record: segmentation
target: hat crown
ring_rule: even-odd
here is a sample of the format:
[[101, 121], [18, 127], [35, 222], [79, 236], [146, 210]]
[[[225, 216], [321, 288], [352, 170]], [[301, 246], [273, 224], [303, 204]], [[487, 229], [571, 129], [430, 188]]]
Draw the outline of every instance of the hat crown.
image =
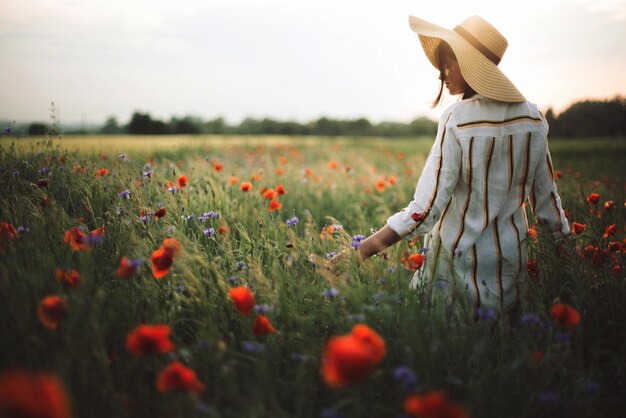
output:
[[500, 59], [502, 58], [508, 46], [508, 42], [506, 39], [498, 30], [485, 20], [478, 16], [471, 16], [456, 27], [460, 27], [466, 31]]

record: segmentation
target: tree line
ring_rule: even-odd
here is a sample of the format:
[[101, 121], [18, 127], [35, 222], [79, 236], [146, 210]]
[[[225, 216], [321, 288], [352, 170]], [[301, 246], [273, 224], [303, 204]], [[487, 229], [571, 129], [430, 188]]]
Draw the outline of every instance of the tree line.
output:
[[[352, 119], [336, 119], [325, 117], [306, 123], [290, 121], [282, 121], [269, 118], [247, 118], [237, 125], [228, 124], [222, 117], [209, 120], [203, 120], [194, 116], [173, 117], [168, 121], [153, 118], [150, 114], [135, 111], [126, 125], [120, 125], [114, 116], [108, 118], [103, 126], [93, 130], [77, 129], [52, 129], [44, 123], [31, 123], [25, 132], [17, 130], [14, 134], [42, 135], [55, 130], [66, 134], [81, 133], [148, 135], [185, 135], [208, 134], [233, 135], [277, 135], [360, 136], [405, 137], [436, 134], [437, 123], [425, 117], [418, 118], [408, 123], [396, 122], [383, 122], [374, 124], [364, 118]], [[587, 100], [576, 102], [558, 115], [550, 108], [544, 113], [550, 127], [550, 137], [626, 137], [626, 98], [618, 96], [612, 99], [600, 100]]]

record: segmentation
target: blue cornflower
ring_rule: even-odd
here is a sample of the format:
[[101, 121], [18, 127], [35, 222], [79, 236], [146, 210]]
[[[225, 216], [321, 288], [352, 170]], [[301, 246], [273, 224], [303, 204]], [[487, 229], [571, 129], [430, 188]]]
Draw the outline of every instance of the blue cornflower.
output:
[[144, 170], [148, 170], [151, 166], [151, 164], [150, 163], [146, 163], [143, 167]]
[[130, 190], [128, 189], [126, 189], [118, 194], [118, 198], [119, 197], [123, 199], [130, 199], [130, 198], [132, 194]]
[[29, 232], [29, 231], [28, 227], [23, 226], [19, 226], [16, 228], [16, 232], [20, 235], [24, 234]]
[[177, 291], [181, 293], [183, 293], [185, 290], [185, 286], [183, 285], [177, 285], [176, 288]]
[[236, 284], [240, 281], [240, 278], [236, 276], [232, 276], [228, 278], [228, 280], [231, 284], [235, 285]]
[[119, 154], [118, 157], [122, 162], [127, 163], [131, 161], [127, 158], [126, 154], [122, 153], [123, 154]]
[[208, 219], [214, 218], [218, 218], [220, 217], [219, 213], [213, 212], [215, 211], [211, 211], [203, 214], [202, 216], [198, 217], [199, 220], [203, 222]]
[[306, 361], [308, 358], [306, 355], [298, 353], [292, 353], [290, 356], [291, 359], [295, 361], [302, 362]]
[[19, 171], [15, 171], [13, 172], [12, 172], [11, 176], [15, 178], [20, 176], [20, 172]]
[[336, 289], [331, 287], [331, 288], [324, 289], [322, 293], [323, 295], [324, 296], [330, 299], [332, 299], [338, 296], [339, 295], [339, 291]]
[[143, 215], [145, 216], [140, 216], [140, 220], [146, 225], [150, 218], [148, 215]]
[[153, 176], [154, 170], [151, 170], [143, 172], [143, 177], [147, 178], [151, 178], [152, 174]]
[[46, 176], [48, 173], [49, 175], [50, 169], [47, 167], [42, 167], [42, 168], [38, 170], [41, 175]]
[[366, 239], [365, 238], [365, 236], [361, 234], [356, 235], [352, 236], [351, 246], [354, 248], [357, 248], [361, 246], [362, 244], [362, 240]]
[[424, 254], [425, 254], [430, 250], [426, 247], [422, 247], [419, 251], [419, 253]]
[[496, 314], [494, 309], [485, 309], [481, 307], [479, 307], [477, 313], [478, 319], [481, 320], [485, 320], [494, 319], [496, 318]]
[[403, 390], [407, 392], [415, 391], [417, 384], [417, 378], [415, 372], [410, 368], [406, 366], [401, 366], [393, 369], [393, 375], [394, 379], [398, 382]]
[[246, 341], [242, 342], [242, 349], [247, 352], [250, 353], [257, 353], [263, 350], [264, 348], [264, 344], [253, 341]]
[[298, 218], [294, 216], [286, 221], [287, 228], [288, 227], [290, 227], [298, 223], [299, 221], [299, 219]]
[[463, 254], [463, 250], [459, 248], [456, 248], [454, 251], [454, 256], [459, 257], [461, 257]]
[[236, 264], [236, 269], [241, 271], [242, 270], [246, 270], [247, 268], [247, 266], [245, 262], [243, 261], [237, 261]]
[[208, 237], [213, 236], [215, 233], [215, 229], [211, 227], [208, 227], [203, 229], [203, 234]]
[[541, 322], [539, 316], [539, 315], [532, 313], [524, 313], [520, 318], [520, 323], [526, 325], [531, 325], [535, 324], [539, 325]]
[[9, 134], [11, 133], [11, 129], [10, 127], [6, 127], [5, 129], [4, 127], [4, 132], [5, 134]]
[[331, 259], [337, 255], [337, 253], [333, 251], [330, 252], [326, 254], [326, 259]]
[[167, 227], [166, 232], [169, 234], [173, 234], [175, 232], [176, 228], [175, 226], [172, 226], [168, 228]]
[[381, 290], [371, 298], [376, 302], [380, 301], [381, 300], [387, 296], [387, 294], [386, 292]]
[[261, 304], [263, 305], [255, 305], [254, 308], [253, 308], [256, 313], [266, 313], [273, 309], [272, 308], [272, 307], [266, 304]]
[[556, 341], [558, 342], [565, 343], [569, 342], [571, 339], [571, 337], [569, 333], [565, 332], [556, 332], [554, 336]]
[[172, 193], [173, 194], [177, 193], [178, 190], [176, 186], [173, 186], [168, 188], [168, 192]]

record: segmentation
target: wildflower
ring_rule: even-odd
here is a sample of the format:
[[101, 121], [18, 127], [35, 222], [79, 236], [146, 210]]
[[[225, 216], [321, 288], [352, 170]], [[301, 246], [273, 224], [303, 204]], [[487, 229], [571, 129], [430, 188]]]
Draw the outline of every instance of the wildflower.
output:
[[239, 271], [246, 270], [247, 268], [247, 266], [245, 262], [243, 261], [237, 261], [235, 266], [237, 270], [241, 270]]
[[298, 218], [294, 216], [286, 221], [287, 228], [293, 226], [299, 222], [299, 220]]
[[275, 328], [273, 326], [267, 317], [259, 313], [256, 318], [255, 322], [253, 326], [253, 334], [257, 337], [262, 337], [268, 334], [272, 334], [276, 332]]
[[109, 170], [105, 168], [104, 168], [97, 170], [95, 176], [98, 178], [105, 176], [109, 173]]
[[213, 163], [213, 167], [216, 172], [219, 172], [223, 170], [224, 166], [222, 163], [216, 161], [214, 162]]
[[221, 234], [227, 234], [229, 231], [229, 229], [227, 225], [222, 225], [218, 227], [218, 233]]
[[234, 185], [238, 183], [238, 178], [235, 176], [231, 176], [230, 178], [229, 176], [228, 182], [229, 184]]
[[536, 229], [533, 227], [529, 227], [528, 229], [528, 233], [530, 238], [536, 239], [538, 235]]
[[326, 259], [330, 260], [331, 259], [337, 255], [337, 253], [333, 251], [330, 252], [325, 255]]
[[604, 209], [605, 211], [609, 211], [615, 207], [615, 203], [613, 200], [609, 200], [604, 203]]
[[199, 393], [204, 392], [206, 388], [204, 384], [198, 380], [195, 372], [191, 369], [186, 367], [181, 363], [177, 361], [173, 361], [158, 375], [156, 387], [159, 392], [182, 391]]
[[37, 180], [36, 185], [40, 188], [46, 187], [49, 183], [48, 179], [44, 178]]
[[275, 189], [267, 188], [266, 188], [262, 191], [262, 195], [263, 199], [269, 200], [274, 198], [276, 194], [274, 190]]
[[576, 309], [567, 304], [560, 303], [552, 306], [550, 312], [551, 317], [554, 323], [557, 325], [565, 327], [571, 327], [580, 323], [580, 315]]
[[254, 308], [254, 312], [259, 313], [265, 313], [269, 312], [272, 308], [270, 305], [264, 304], [262, 305], [255, 305]]
[[417, 378], [415, 372], [410, 368], [405, 366], [401, 366], [393, 369], [393, 376], [395, 380], [399, 383], [402, 389], [407, 392], [415, 390], [417, 383]]
[[313, 175], [313, 170], [311, 168], [307, 167], [304, 169], [304, 173], [306, 177], [309, 177]]
[[282, 204], [277, 201], [276, 199], [272, 199], [270, 202], [269, 207], [269, 211], [272, 212], [278, 210], [279, 210], [282, 208]]
[[244, 192], [249, 192], [252, 188], [252, 184], [249, 182], [242, 182], [240, 185], [240, 190]]
[[58, 296], [48, 296], [43, 299], [39, 305], [37, 313], [39, 319], [46, 328], [55, 329], [58, 327], [60, 321], [67, 311], [68, 306], [66, 301], [62, 298]]
[[19, 371], [10, 371], [0, 375], [0, 416], [10, 418], [26, 417], [49, 418], [71, 418], [69, 398], [63, 385], [58, 378], [52, 375], [41, 373], [34, 373]]
[[126, 342], [126, 348], [129, 353], [135, 356], [152, 355], [165, 353], [173, 351], [175, 347], [173, 343], [170, 339], [170, 335], [171, 331], [169, 326], [165, 325], [144, 325], [138, 326], [127, 335]]
[[360, 234], [350, 237], [352, 238], [351, 245], [355, 249], [361, 246], [362, 244], [362, 242], [365, 238], [365, 236], [361, 234]]
[[479, 320], [483, 320], [483, 321], [496, 318], [496, 314], [494, 309], [484, 309], [481, 307], [479, 307], [477, 312], [477, 316]]
[[580, 234], [586, 230], [586, 226], [587, 225], [576, 222], [573, 222], [572, 227], [572, 231], [575, 235], [579, 235]]
[[532, 276], [536, 276], [538, 272], [538, 269], [537, 260], [533, 259], [528, 259], [527, 264], [527, 270], [528, 274]]
[[16, 178], [20, 176], [20, 172], [19, 171], [15, 171], [11, 173], [11, 176], [14, 178]]
[[549, 392], [545, 392], [543, 393], [538, 395], [537, 400], [542, 403], [556, 403], [560, 402], [560, 397], [557, 393]]
[[282, 165], [285, 165], [287, 162], [287, 158], [283, 156], [282, 155], [279, 159], [279, 163]]
[[323, 227], [320, 234], [320, 238], [323, 239], [333, 240], [332, 234], [334, 230], [335, 229], [333, 225], [328, 225], [330, 226]]
[[188, 185], [188, 180], [186, 176], [185, 175], [181, 175], [177, 180], [177, 182], [178, 188], [182, 189], [184, 187]]
[[592, 193], [588, 196], [587, 196], [586, 200], [589, 204], [593, 205], [597, 204], [600, 198], [600, 195], [597, 193]]
[[332, 387], [340, 387], [363, 380], [369, 375], [373, 367], [381, 361], [385, 354], [385, 342], [375, 331], [363, 324], [356, 324], [350, 334], [332, 337], [325, 346], [322, 362], [322, 375], [325, 382]]
[[202, 216], [198, 217], [198, 221], [199, 220], [203, 222], [207, 220], [207, 219], [218, 218], [220, 217], [219, 213], [213, 212], [215, 211], [211, 211], [203, 214]]
[[238, 283], [240, 280], [240, 278], [236, 276], [230, 276], [227, 280], [232, 284], [234, 285]]
[[414, 221], [419, 223], [420, 222], [424, 220], [427, 215], [426, 211], [421, 213], [413, 213], [412, 212], [411, 217]]
[[333, 160], [332, 160], [327, 163], [327, 164], [330, 169], [336, 169], [338, 165], [337, 161]]
[[339, 295], [339, 291], [337, 289], [333, 288], [327, 288], [322, 291], [322, 295], [330, 299], [332, 299], [338, 296]]
[[282, 184], [278, 184], [275, 189], [276, 194], [280, 196], [281, 195], [287, 194], [287, 192]]
[[206, 227], [208, 228], [203, 228], [203, 234], [208, 237], [213, 236], [215, 233], [215, 229], [211, 227]]
[[422, 418], [469, 418], [468, 413], [460, 406], [448, 400], [444, 392], [440, 391], [432, 391], [421, 395], [416, 394], [408, 396], [404, 401], [404, 411], [411, 416]]
[[151, 178], [154, 172], [154, 170], [149, 170], [144, 172], [143, 171], [142, 176], [145, 178]]
[[375, 183], [375, 186], [374, 186], [377, 191], [381, 193], [385, 191], [385, 180], [384, 178], [380, 178], [382, 179], [378, 179]]
[[607, 238], [612, 235], [615, 235], [618, 231], [618, 230], [615, 224], [611, 224], [606, 227], [604, 232], [603, 234], [603, 238]]
[[253, 341], [246, 341], [242, 342], [242, 349], [247, 352], [250, 353], [257, 353], [263, 350], [264, 348], [264, 344]]
[[166, 232], [171, 235], [172, 234], [176, 231], [176, 227], [175, 226], [171, 226], [166, 229]]
[[67, 230], [64, 236], [64, 243], [69, 244], [72, 251], [87, 250], [91, 249], [88, 243], [87, 235], [77, 227], [73, 227], [71, 230]]
[[167, 191], [170, 193], [174, 194], [177, 193], [178, 189], [176, 186], [170, 186], [172, 187], [168, 187]]
[[118, 197], [122, 198], [123, 199], [130, 199], [132, 194], [130, 190], [127, 189], [123, 191], [119, 193], [118, 192]]
[[425, 260], [425, 256], [419, 252], [410, 255], [407, 253], [402, 254], [401, 263], [405, 266], [406, 270], [415, 271], [419, 269], [423, 266]]
[[538, 325], [541, 323], [538, 315], [533, 313], [524, 313], [520, 318], [520, 322], [521, 324], [530, 325], [534, 324]]
[[181, 244], [173, 238], [166, 238], [163, 242], [162, 246], [154, 252], [151, 256], [152, 267], [151, 267], [154, 278], [159, 279], [165, 276], [168, 272], [173, 263], [174, 256], [181, 251]]
[[279, 168], [276, 168], [275, 172], [278, 176], [282, 176], [284, 173], [284, 169], [281, 167], [277, 167]]
[[135, 274], [138, 267], [143, 263], [143, 259], [139, 258], [130, 261], [127, 257], [123, 256], [120, 261], [120, 264], [116, 272], [117, 277], [121, 279], [127, 279], [131, 278]]
[[50, 172], [50, 168], [48, 167], [43, 167], [38, 170], [38, 171], [40, 175], [45, 176], [49, 174]]
[[165, 216], [166, 212], [166, 210], [164, 207], [160, 207], [157, 211], [155, 211], [152, 215], [158, 219], [160, 219]]
[[68, 285], [73, 289], [74, 289], [82, 282], [82, 278], [77, 270], [72, 269], [69, 271], [64, 270], [60, 268], [56, 268], [55, 273], [56, 281], [64, 283]]
[[236, 309], [244, 316], [249, 316], [255, 304], [255, 298], [254, 294], [250, 290], [250, 289], [244, 286], [240, 286], [229, 290], [229, 295], [234, 304]]
[[562, 174], [561, 171], [557, 170], [554, 173], [554, 178], [557, 180], [562, 178]]

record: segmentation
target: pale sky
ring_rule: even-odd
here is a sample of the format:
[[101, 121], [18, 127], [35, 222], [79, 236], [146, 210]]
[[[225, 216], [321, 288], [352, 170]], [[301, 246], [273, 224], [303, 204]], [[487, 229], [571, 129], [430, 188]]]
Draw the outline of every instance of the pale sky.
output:
[[526, 97], [544, 110], [552, 106], [558, 113], [573, 102], [586, 98], [603, 99], [626, 94], [626, 0], [483, 0], [176, 0], [0, 0], [0, 120], [49, 121], [49, 104], [54, 101], [61, 123], [103, 123], [107, 116], [117, 116], [119, 123], [126, 123], [135, 109], [160, 119], [192, 115], [206, 120], [221, 116], [229, 123], [239, 123], [244, 117], [271, 118], [304, 122], [324, 116], [407, 122], [422, 115], [436, 119], [445, 108], [429, 109], [438, 89], [437, 72], [426, 59], [416, 34], [409, 29], [408, 15], [414, 15], [451, 29], [473, 13], [491, 22], [510, 42], [500, 67]]

